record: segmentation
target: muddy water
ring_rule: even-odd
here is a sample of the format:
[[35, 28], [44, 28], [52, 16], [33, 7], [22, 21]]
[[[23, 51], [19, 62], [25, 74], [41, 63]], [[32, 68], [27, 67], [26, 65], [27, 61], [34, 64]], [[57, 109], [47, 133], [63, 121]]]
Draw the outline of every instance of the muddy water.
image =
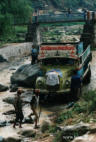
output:
[[[50, 116], [54, 114], [54, 112], [62, 111], [65, 107], [65, 105], [64, 104], [60, 104], [58, 105], [57, 104], [53, 105], [44, 107], [43, 105], [41, 112], [39, 124], [40, 124], [45, 120], [49, 122], [50, 123], [51, 123], [51, 119]], [[0, 94], [0, 122], [7, 120], [13, 119], [12, 116], [4, 115], [3, 114], [4, 112], [14, 109], [13, 106], [3, 102], [3, 99], [7, 97], [11, 97], [15, 94], [14, 93], [10, 93], [9, 91], [1, 93]], [[19, 132], [25, 129], [33, 129], [33, 123], [32, 125], [24, 124], [22, 129], [16, 128], [18, 129], [14, 130], [11, 124], [10, 125], [2, 128], [0, 128], [0, 136], [7, 137], [11, 137], [9, 136], [15, 137], [19, 137], [18, 132]], [[4, 68], [0, 72], [0, 83], [5, 84], [3, 85], [8, 85], [9, 87], [10, 83], [10, 78], [11, 74], [16, 70], [11, 70], [10, 68], [14, 66], [14, 64], [10, 64], [6, 63], [7, 64], [0, 64], [0, 69]], [[96, 89], [96, 51], [94, 51], [93, 54], [93, 59], [91, 65], [91, 69], [92, 73], [91, 80], [90, 84], [86, 86], [84, 86], [84, 90]], [[30, 63], [30, 58], [26, 59], [26, 58], [22, 61], [18, 62], [17, 67], [15, 64], [15, 67], [16, 69], [23, 64]], [[31, 110], [29, 106], [27, 105], [23, 108], [24, 114], [25, 117], [29, 115], [27, 114], [30, 114]]]

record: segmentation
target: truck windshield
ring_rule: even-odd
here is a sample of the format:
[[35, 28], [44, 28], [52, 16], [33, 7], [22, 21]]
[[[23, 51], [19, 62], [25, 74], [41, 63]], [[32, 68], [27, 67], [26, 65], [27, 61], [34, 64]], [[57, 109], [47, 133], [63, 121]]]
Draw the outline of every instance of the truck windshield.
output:
[[75, 65], [76, 61], [75, 59], [67, 58], [46, 58], [48, 59], [43, 59], [42, 62], [43, 65]]

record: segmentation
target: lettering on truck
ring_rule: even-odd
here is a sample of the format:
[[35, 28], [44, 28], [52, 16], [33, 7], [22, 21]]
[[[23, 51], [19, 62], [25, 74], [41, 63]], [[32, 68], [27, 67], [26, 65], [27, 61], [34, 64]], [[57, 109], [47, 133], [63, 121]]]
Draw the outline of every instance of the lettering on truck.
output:
[[40, 47], [39, 58], [42, 59], [48, 57], [52, 57], [59, 56], [63, 57], [61, 56], [66, 57], [73, 58], [77, 58], [76, 51], [76, 47], [72, 45], [62, 45], [64, 46], [60, 45], [62, 46], [58, 45], [60, 46], [56, 45], [58, 46], [54, 45], [53, 46], [51, 45], [52, 46], [45, 45]]

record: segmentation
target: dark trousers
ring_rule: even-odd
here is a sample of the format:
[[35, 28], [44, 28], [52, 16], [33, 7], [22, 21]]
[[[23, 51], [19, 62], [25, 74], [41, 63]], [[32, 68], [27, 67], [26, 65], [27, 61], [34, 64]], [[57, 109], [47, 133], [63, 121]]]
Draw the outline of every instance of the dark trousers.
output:
[[31, 64], [35, 64], [37, 60], [37, 56], [32, 55], [32, 59]]

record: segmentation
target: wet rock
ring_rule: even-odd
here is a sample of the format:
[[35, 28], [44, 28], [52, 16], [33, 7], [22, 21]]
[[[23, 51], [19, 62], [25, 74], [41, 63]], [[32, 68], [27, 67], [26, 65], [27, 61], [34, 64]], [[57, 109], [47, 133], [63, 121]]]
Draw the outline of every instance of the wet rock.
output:
[[4, 58], [4, 55], [0, 55], [0, 62], [8, 62], [8, 61], [5, 56]]
[[89, 132], [89, 124], [81, 123], [78, 124], [70, 126], [67, 126], [63, 128], [61, 126], [62, 131], [63, 129], [64, 134], [69, 134], [70, 133], [71, 134], [76, 132], [77, 133], [79, 134], [77, 135], [82, 135], [86, 133], [88, 130]]
[[21, 142], [21, 139], [20, 138], [8, 137], [9, 138], [5, 138], [4, 141], [5, 142]]
[[4, 139], [1, 135], [0, 138], [0, 142], [4, 142]]
[[16, 67], [10, 67], [9, 70], [16, 70]]
[[25, 137], [30, 137], [34, 138], [36, 136], [36, 132], [32, 130], [23, 130], [20, 134], [24, 136]]
[[4, 99], [3, 100], [3, 101], [9, 104], [14, 104], [15, 102], [15, 97], [9, 97]]
[[96, 133], [92, 134], [86, 134], [82, 136], [76, 138], [71, 142], [96, 142]]
[[16, 84], [12, 84], [10, 87], [10, 92], [16, 92], [18, 89], [18, 85]]
[[40, 70], [39, 65], [37, 64], [32, 65], [30, 64], [26, 64], [28, 65], [24, 65], [19, 68], [11, 77], [11, 83], [13, 84], [17, 84], [23, 86], [35, 87], [34, 86], [34, 81], [36, 80], [36, 76], [37, 77]]
[[28, 118], [24, 118], [24, 120], [23, 125], [24, 123], [27, 124], [33, 124], [34, 123], [33, 119]]
[[0, 127], [4, 127], [9, 125], [9, 122], [5, 121], [0, 121]]
[[69, 126], [60, 127], [61, 129], [60, 134], [59, 132], [57, 138], [58, 136], [58, 140], [62, 141], [60, 142], [66, 141], [67, 142], [71, 141], [75, 138], [79, 136], [83, 136], [84, 135], [89, 131], [90, 131], [91, 127], [90, 129], [90, 124], [81, 123], [77, 124]]
[[11, 110], [9, 111], [2, 113], [5, 115], [15, 114], [15, 110]]
[[8, 87], [1, 84], [0, 85], [0, 92], [7, 91], [8, 89]]

